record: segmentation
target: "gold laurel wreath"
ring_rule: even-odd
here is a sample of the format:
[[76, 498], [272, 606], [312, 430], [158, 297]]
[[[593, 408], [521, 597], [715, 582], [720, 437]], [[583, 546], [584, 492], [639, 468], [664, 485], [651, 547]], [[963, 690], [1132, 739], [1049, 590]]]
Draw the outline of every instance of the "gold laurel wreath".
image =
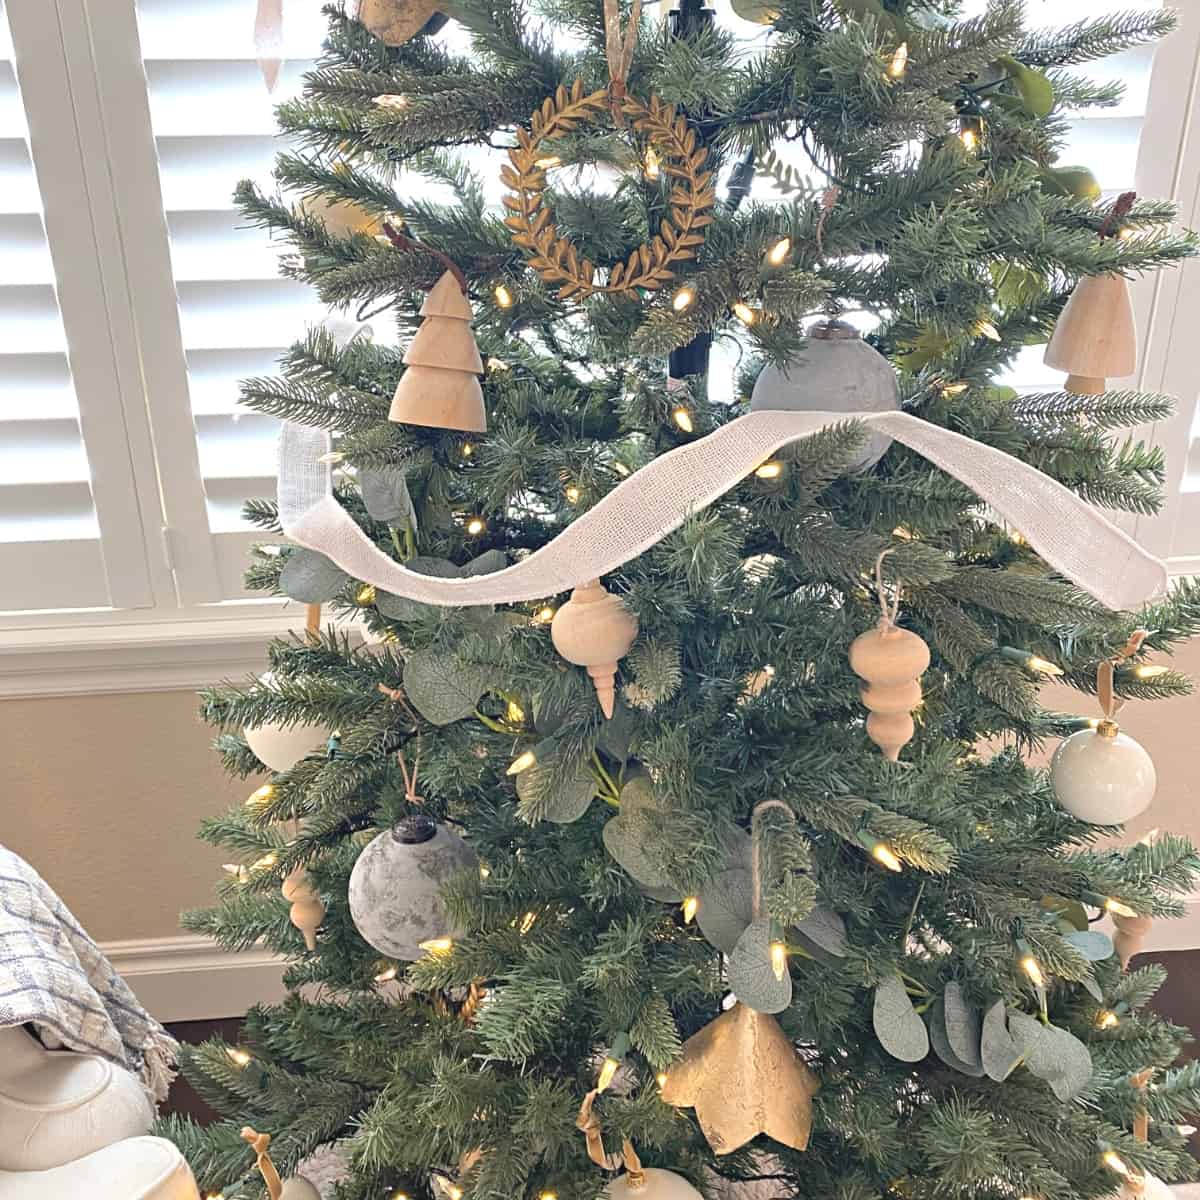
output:
[[[517, 128], [518, 145], [508, 151], [512, 166], [504, 165], [500, 176], [513, 193], [504, 197], [506, 225], [513, 230], [513, 241], [527, 253], [530, 265], [549, 283], [559, 285], [559, 297], [584, 299], [596, 293], [617, 294], [639, 289], [656, 290], [674, 277], [673, 264], [695, 257], [705, 238], [703, 229], [714, 220], [706, 211], [716, 203], [712, 171], [703, 169], [709, 152], [697, 143], [696, 132], [673, 106], [652, 95], [648, 103], [608, 88], [585, 95], [582, 80], [576, 80], [569, 91], [563, 85], [532, 114], [529, 130]], [[547, 165], [539, 146], [575, 130], [580, 123], [595, 119], [605, 108], [617, 106], [658, 155], [661, 171], [674, 180], [669, 199], [670, 219], [661, 220], [659, 234], [609, 269], [605, 283], [596, 283], [596, 265], [580, 255], [569, 240], [561, 236], [544, 201]]]

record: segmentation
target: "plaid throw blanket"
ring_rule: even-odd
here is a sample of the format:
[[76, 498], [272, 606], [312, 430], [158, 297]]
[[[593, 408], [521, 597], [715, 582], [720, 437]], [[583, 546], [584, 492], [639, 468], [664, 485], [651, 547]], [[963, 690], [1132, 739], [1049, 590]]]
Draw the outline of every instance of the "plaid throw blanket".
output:
[[71, 1050], [99, 1055], [139, 1077], [156, 1099], [163, 1100], [174, 1075], [178, 1045], [138, 1002], [132, 992], [50, 886], [21, 858], [0, 844], [0, 1027], [32, 1023], [47, 1042], [55, 1038]]

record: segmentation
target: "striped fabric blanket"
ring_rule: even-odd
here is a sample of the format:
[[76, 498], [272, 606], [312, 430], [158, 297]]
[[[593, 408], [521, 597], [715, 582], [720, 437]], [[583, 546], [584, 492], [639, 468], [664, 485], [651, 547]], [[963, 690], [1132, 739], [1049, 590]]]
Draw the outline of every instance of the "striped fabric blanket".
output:
[[50, 886], [23, 859], [0, 844], [0, 1028], [31, 1023], [49, 1046], [60, 1044], [74, 1051], [96, 1054], [135, 1074], [158, 1100], [163, 1100], [176, 1070], [177, 1044], [137, 1001], [136, 997]]

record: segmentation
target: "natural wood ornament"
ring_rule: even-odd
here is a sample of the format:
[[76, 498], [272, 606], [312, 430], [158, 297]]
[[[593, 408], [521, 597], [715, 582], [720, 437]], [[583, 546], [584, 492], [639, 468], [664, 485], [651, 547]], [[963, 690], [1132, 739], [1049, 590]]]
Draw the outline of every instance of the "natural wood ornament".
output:
[[774, 1017], [737, 1003], [685, 1042], [680, 1059], [669, 1068], [660, 1093], [664, 1102], [679, 1107], [694, 1107], [702, 1132], [717, 1155], [730, 1154], [762, 1133], [797, 1151], [807, 1148], [812, 1122], [812, 1099], [820, 1085], [815, 1075], [802, 1060]]
[[592, 580], [574, 589], [570, 598], [554, 615], [551, 626], [552, 641], [559, 654], [570, 663], [586, 668], [593, 681], [601, 708], [606, 718], [612, 718], [615, 701], [615, 674], [619, 660], [629, 651], [638, 633], [638, 621], [618, 597], [608, 592], [598, 580]]
[[[1100, 394], [1106, 390], [1108, 379], [1132, 375], [1136, 369], [1136, 337], [1128, 281], [1117, 273], [1084, 277], [1078, 282], [1059, 318], [1044, 355], [1045, 365], [1069, 372], [1064, 390], [1077, 394]], [[1129, 192], [1118, 198], [1100, 230], [1100, 237], [1113, 236], [1116, 224], [1132, 205], [1136, 194]]]
[[867, 734], [881, 749], [888, 760], [898, 761], [900, 749], [912, 739], [915, 729], [910, 713], [921, 704], [922, 694], [919, 679], [931, 661], [928, 645], [916, 634], [896, 625], [899, 597], [889, 608], [882, 580], [882, 562], [888, 551], [884, 551], [877, 560], [875, 571], [882, 616], [876, 628], [858, 636], [850, 645], [849, 658], [851, 669], [869, 685], [861, 691], [862, 702], [870, 712], [866, 725]]
[[316, 933], [325, 917], [326, 909], [318, 894], [312, 885], [307, 872], [303, 867], [296, 867], [285, 879], [281, 888], [283, 897], [292, 903], [289, 914], [292, 923], [303, 935], [307, 950], [311, 952], [317, 949]]
[[1114, 913], [1113, 918], [1115, 930], [1112, 940], [1123, 970], [1127, 970], [1132, 957], [1139, 953], [1153, 924], [1152, 917], [1145, 915], [1137, 915], [1129, 917]]
[[[709, 152], [697, 143], [696, 133], [673, 106], [652, 95], [647, 103], [611, 87], [585, 95], [582, 81], [576, 80], [569, 92], [563, 86], [531, 116], [531, 130], [517, 129], [518, 146], [508, 151], [512, 164], [502, 167], [502, 180], [513, 191], [503, 199], [510, 212], [504, 221], [513, 231], [513, 242], [527, 252], [530, 264], [548, 283], [559, 285], [559, 297], [585, 299], [597, 293], [620, 294], [640, 289], [655, 291], [673, 279], [676, 264], [696, 257], [716, 196], [712, 172], [703, 168]], [[605, 282], [597, 282], [597, 267], [560, 234], [544, 198], [548, 154], [542, 144], [573, 132], [581, 122], [592, 120], [614, 103], [660, 159], [660, 169], [677, 181], [670, 194], [670, 218], [661, 222], [658, 235], [609, 268]]]
[[357, 0], [354, 17], [373, 34], [389, 46], [403, 45], [425, 28], [438, 13], [438, 5], [435, 0]]
[[470, 326], [473, 315], [462, 277], [447, 269], [428, 294], [420, 310], [423, 321], [403, 357], [407, 368], [396, 388], [389, 413], [390, 421], [446, 429], [483, 432], [487, 426], [479, 375], [484, 369]]

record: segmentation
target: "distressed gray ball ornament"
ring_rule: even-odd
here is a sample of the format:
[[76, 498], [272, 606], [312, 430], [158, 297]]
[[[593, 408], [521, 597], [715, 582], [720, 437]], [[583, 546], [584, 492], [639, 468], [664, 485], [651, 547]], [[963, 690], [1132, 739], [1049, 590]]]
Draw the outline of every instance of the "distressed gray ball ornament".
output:
[[392, 828], [381, 833], [362, 851], [351, 873], [348, 894], [353, 923], [366, 941], [381, 954], [404, 961], [415, 961], [427, 953], [420, 944], [435, 939], [461, 936], [449, 917], [440, 894], [441, 886], [457, 871], [478, 866], [477, 855], [461, 837], [421, 814], [404, 818]]
[[[856, 328], [840, 320], [822, 320], [809, 330], [807, 347], [783, 369], [769, 363], [759, 375], [752, 392], [750, 410], [816, 412], [895, 411], [900, 408], [896, 373], [887, 359], [862, 340]], [[875, 433], [869, 435], [859, 455], [847, 466], [850, 471], [863, 470], [874, 465], [893, 441], [887, 434]]]

